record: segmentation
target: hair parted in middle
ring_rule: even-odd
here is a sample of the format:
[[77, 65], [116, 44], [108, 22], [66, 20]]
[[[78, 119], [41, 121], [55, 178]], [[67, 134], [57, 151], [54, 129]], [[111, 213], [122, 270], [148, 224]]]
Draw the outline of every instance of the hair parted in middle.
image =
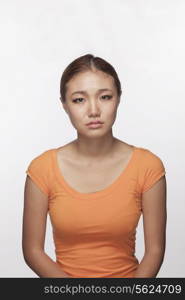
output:
[[78, 73], [87, 71], [92, 70], [92, 71], [96, 69], [108, 74], [114, 78], [114, 82], [117, 90], [118, 98], [120, 98], [122, 93], [120, 80], [119, 79], [117, 73], [112, 65], [102, 58], [101, 57], [97, 57], [91, 54], [87, 54], [77, 58], [68, 65], [64, 71], [61, 78], [60, 83], [60, 99], [62, 103], [66, 103], [66, 96], [65, 98], [67, 86], [66, 88], [66, 86], [70, 79]]

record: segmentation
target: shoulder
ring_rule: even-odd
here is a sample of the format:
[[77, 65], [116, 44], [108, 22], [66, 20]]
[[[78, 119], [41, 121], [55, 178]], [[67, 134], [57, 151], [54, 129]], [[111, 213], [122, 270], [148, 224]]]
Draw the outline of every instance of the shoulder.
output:
[[33, 156], [33, 157], [30, 161], [29, 168], [39, 168], [37, 169], [41, 168], [44, 169], [42, 168], [47, 168], [51, 161], [51, 157], [53, 149], [49, 149], [38, 153], [37, 155]]
[[44, 194], [48, 196], [49, 195], [52, 181], [52, 166], [50, 162], [51, 153], [51, 149], [40, 152], [35, 156], [34, 156], [30, 162], [26, 170], [26, 173], [32, 180], [40, 189]]
[[73, 141], [68, 143], [62, 146], [57, 148], [57, 154], [59, 158], [67, 160], [71, 160], [75, 161], [79, 159], [79, 156], [78, 158], [75, 150], [75, 142], [76, 140]]
[[138, 151], [139, 153], [138, 157], [139, 175], [138, 179], [140, 187], [140, 190], [142, 193], [146, 191], [151, 187], [152, 187], [154, 183], [158, 181], [160, 178], [166, 174], [165, 166], [160, 156], [149, 149], [147, 148], [142, 147], [138, 147]]
[[47, 149], [49, 150], [45, 150], [40, 152], [39, 151], [37, 155], [33, 157], [33, 160], [39, 160], [43, 161], [49, 159], [50, 156], [52, 151], [54, 150], [52, 149]]
[[153, 151], [150, 150], [150, 149], [142, 147], [138, 147], [138, 148], [140, 155], [140, 162], [142, 167], [151, 167], [164, 169], [164, 165], [163, 161], [159, 155]]

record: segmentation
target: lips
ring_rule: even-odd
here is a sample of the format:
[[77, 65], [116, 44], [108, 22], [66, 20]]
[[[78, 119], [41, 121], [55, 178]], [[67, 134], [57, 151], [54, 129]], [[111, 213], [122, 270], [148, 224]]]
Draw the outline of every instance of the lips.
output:
[[103, 124], [103, 122], [99, 121], [95, 121], [93, 122], [93, 121], [88, 123], [85, 125], [98, 124]]

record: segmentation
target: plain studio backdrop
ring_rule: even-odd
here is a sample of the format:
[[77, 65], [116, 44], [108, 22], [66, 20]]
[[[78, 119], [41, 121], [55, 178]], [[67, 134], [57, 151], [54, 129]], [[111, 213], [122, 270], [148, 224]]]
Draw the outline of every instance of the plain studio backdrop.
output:
[[[184, 238], [185, 220], [185, 186], [184, 182], [185, 174], [185, 143], [183, 130], [185, 126], [184, 110], [185, 92], [185, 39], [185, 1], [181, 0], [72, 0], [34, 0], [30, 1], [16, 0], [0, 0], [0, 18], [1, 22], [0, 31], [1, 38], [0, 55], [0, 93], [1, 159], [1, 199], [0, 222], [0, 277], [38, 277], [26, 264], [23, 258], [22, 247], [22, 226], [24, 185], [26, 177], [26, 169], [31, 160], [46, 150], [64, 145], [76, 138], [76, 132], [63, 108], [59, 99], [59, 88], [61, 75], [66, 66], [77, 57], [90, 53], [103, 58], [112, 64], [115, 68], [122, 84], [123, 92], [118, 110], [117, 118], [113, 126], [113, 135], [128, 143], [149, 149], [161, 158], [166, 169], [167, 189], [167, 225], [166, 248], [164, 261], [157, 277], [185, 277], [185, 242]], [[136, 255], [140, 262], [144, 252], [143, 218], [141, 214], [136, 236]], [[50, 257], [55, 259], [54, 246], [50, 221], [48, 216], [45, 250]]]

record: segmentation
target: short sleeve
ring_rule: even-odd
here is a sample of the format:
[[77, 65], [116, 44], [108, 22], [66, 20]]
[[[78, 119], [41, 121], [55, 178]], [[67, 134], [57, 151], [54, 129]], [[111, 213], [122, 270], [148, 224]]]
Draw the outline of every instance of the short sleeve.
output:
[[49, 162], [48, 151], [45, 151], [33, 159], [30, 163], [27, 168], [26, 173], [33, 181], [44, 194], [48, 196], [50, 191], [49, 178], [50, 178], [49, 169]]
[[141, 193], [143, 193], [149, 190], [162, 176], [166, 174], [165, 166], [159, 156], [158, 156], [149, 150], [143, 148], [143, 155], [141, 159], [140, 172], [140, 181]]

